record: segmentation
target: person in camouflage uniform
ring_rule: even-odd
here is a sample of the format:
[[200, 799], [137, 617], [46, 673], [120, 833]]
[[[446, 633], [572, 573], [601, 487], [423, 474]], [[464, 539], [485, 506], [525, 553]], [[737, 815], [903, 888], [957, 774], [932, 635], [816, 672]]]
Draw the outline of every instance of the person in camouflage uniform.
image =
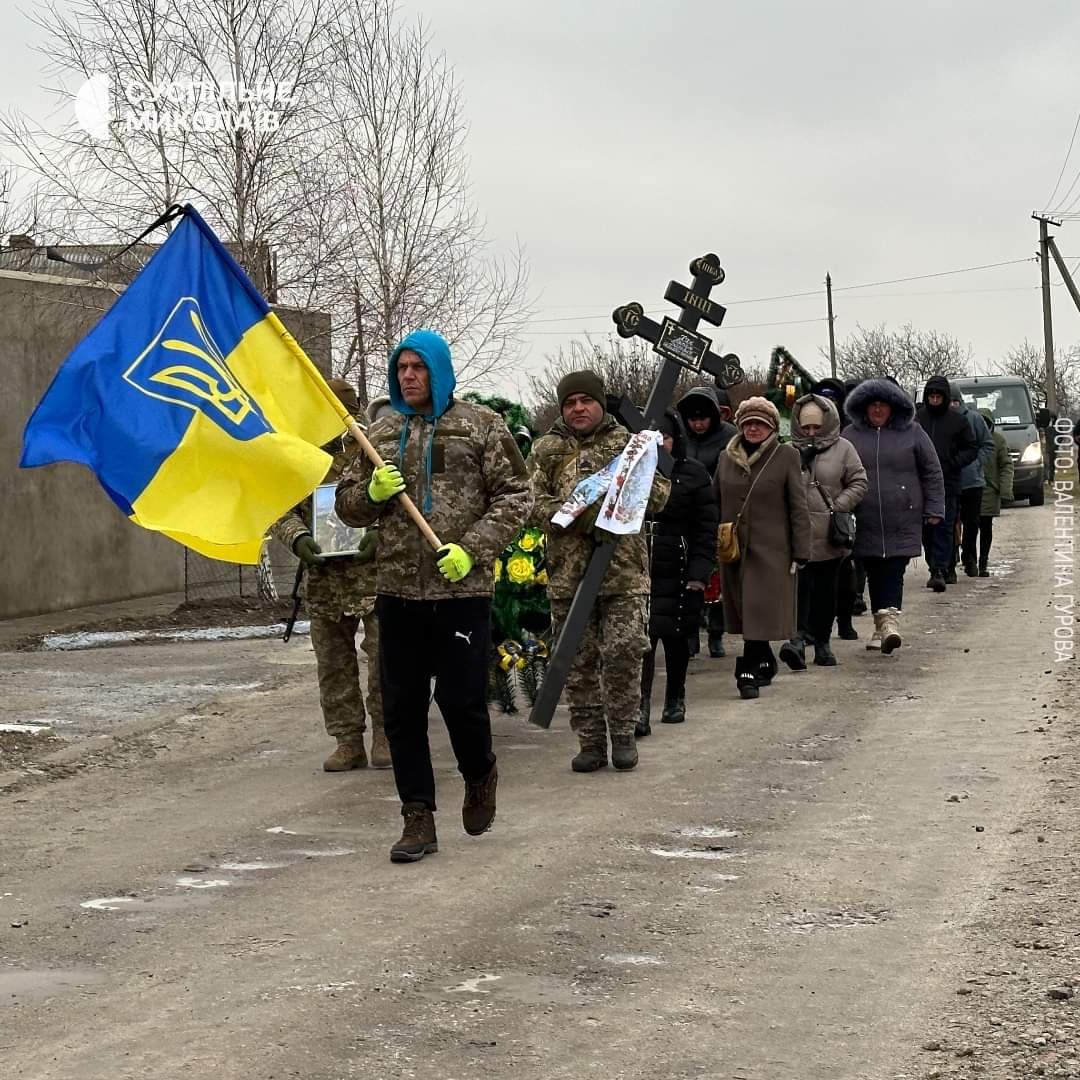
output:
[[[470, 836], [485, 832], [494, 818], [497, 775], [487, 700], [487, 677], [494, 562], [527, 518], [532, 504], [527, 470], [514, 439], [501, 417], [491, 409], [453, 397], [456, 381], [446, 340], [430, 330], [411, 332], [395, 349], [388, 366], [388, 386], [393, 412], [370, 427], [370, 439], [385, 464], [377, 468], [365, 457], [356, 457], [337, 485], [336, 513], [345, 523], [360, 527], [379, 521], [380, 540], [376, 587], [385, 724], [404, 821], [402, 837], [391, 849], [392, 862], [415, 861], [438, 849], [434, 822], [435, 786], [427, 729], [431, 680], [465, 787], [462, 821]], [[406, 490], [444, 545], [435, 553], [395, 496]]]
[[[619, 769], [632, 769], [638, 762], [634, 731], [640, 704], [640, 676], [642, 659], [649, 647], [647, 632], [647, 604], [650, 588], [648, 557], [643, 534], [621, 537], [566, 683], [572, 727], [579, 739], [580, 751], [571, 762], [573, 771], [590, 772], [607, 765], [610, 735], [612, 764]], [[602, 379], [590, 370], [566, 375], [557, 386], [561, 415], [549, 433], [535, 443], [529, 458], [535, 519], [547, 533], [549, 592], [554, 623], [559, 627], [565, 621], [573, 596], [598, 543], [610, 542], [612, 535], [594, 525], [600, 502], [595, 503], [564, 530], [550, 521], [580, 481], [604, 468], [624, 450], [630, 434], [604, 410], [605, 393]], [[671, 484], [658, 472], [649, 501], [649, 512], [658, 512], [666, 502]]]
[[[371, 766], [384, 769], [391, 765], [384, 729], [378, 663], [378, 626], [375, 614], [375, 596], [377, 531], [373, 530], [363, 540], [360, 555], [323, 558], [312, 534], [311, 501], [309, 497], [271, 526], [271, 534], [305, 563], [304, 600], [310, 619], [311, 637], [316, 656], [320, 701], [327, 733], [337, 741], [337, 747], [322, 765], [326, 771], [336, 772], [365, 767], [369, 763], [364, 744], [365, 721], [370, 717], [372, 729]], [[360, 448], [348, 433], [324, 448], [334, 459], [323, 483], [336, 483], [348, 463], [356, 456]], [[361, 413], [355, 390], [343, 379], [332, 379], [328, 383], [353, 417]], [[367, 661], [367, 704], [361, 692], [356, 636], [360, 624], [365, 629], [362, 645]]]

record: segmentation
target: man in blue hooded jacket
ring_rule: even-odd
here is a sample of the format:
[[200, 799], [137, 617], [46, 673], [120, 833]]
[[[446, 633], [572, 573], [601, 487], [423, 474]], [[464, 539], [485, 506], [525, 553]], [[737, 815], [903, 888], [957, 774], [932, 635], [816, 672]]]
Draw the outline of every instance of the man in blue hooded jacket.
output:
[[[438, 849], [434, 822], [435, 788], [427, 730], [431, 681], [465, 785], [462, 822], [470, 836], [486, 832], [494, 818], [497, 775], [486, 699], [494, 561], [521, 528], [533, 504], [526, 468], [514, 438], [497, 412], [453, 397], [456, 381], [447, 342], [430, 329], [409, 333], [389, 357], [388, 388], [393, 411], [370, 427], [369, 438], [386, 464], [376, 469], [366, 457], [358, 456], [345, 472], [337, 487], [336, 510], [342, 521], [357, 526], [379, 523], [380, 543], [376, 587], [385, 729], [405, 821], [402, 838], [391, 849], [392, 862], [415, 861]], [[435, 553], [395, 497], [406, 491], [444, 544]]]

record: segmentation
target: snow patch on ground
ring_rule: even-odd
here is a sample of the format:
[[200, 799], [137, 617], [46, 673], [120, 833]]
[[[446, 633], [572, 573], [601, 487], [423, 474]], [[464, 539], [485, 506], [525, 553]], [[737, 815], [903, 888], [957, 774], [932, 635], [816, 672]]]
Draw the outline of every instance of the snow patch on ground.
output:
[[664, 858], [676, 858], [706, 860], [725, 860], [738, 857], [739, 853], [735, 852], [692, 849], [676, 849], [648, 848], [649, 853]]
[[[42, 649], [54, 651], [69, 651], [152, 641], [180, 642], [189, 641], [245, 640], [278, 637], [283, 634], [285, 627], [281, 622], [268, 625], [231, 627], [208, 627], [185, 629], [110, 631], [87, 631], [63, 634], [48, 634], [42, 638]], [[310, 630], [310, 621], [298, 621], [293, 628], [293, 635], [309, 634]]]

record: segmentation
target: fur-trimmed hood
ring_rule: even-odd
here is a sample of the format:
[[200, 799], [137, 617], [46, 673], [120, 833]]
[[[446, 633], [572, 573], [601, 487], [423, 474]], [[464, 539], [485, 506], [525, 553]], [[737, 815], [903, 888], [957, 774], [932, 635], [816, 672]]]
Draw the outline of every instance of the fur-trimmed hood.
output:
[[892, 409], [892, 415], [886, 426], [896, 430], [903, 430], [911, 426], [915, 413], [915, 404], [909, 395], [899, 386], [887, 379], [869, 379], [860, 383], [848, 395], [845, 401], [845, 411], [852, 424], [859, 428], [871, 428], [866, 414], [868, 406], [875, 400], [888, 403]]

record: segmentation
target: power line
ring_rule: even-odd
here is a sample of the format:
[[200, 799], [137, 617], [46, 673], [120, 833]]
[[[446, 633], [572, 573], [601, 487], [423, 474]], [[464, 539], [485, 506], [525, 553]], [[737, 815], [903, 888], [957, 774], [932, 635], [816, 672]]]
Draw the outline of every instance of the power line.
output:
[[[847, 292], [860, 289], [919, 280], [924, 280], [1021, 264], [1035, 261], [1035, 256], [1024, 258], [937, 272], [857, 284], [848, 286], [834, 287], [834, 292]], [[726, 307], [734, 307], [740, 305], [821, 296], [824, 291], [820, 288], [800, 292], [770, 296], [727, 301]], [[534, 323], [576, 322], [611, 319], [610, 313], [539, 318], [530, 321]], [[650, 309], [648, 315], [663, 314], [666, 309]]]
[[1056, 195], [1065, 172], [1080, 126], [1080, 111], [1078, 111], [1077, 117], [1068, 146], [1067, 152], [1058, 177], [1051, 195], [1044, 205], [1049, 206], [1053, 205], [1053, 200]]
[[[724, 325], [720, 330], [724, 332], [735, 330], [823, 322], [827, 320], [822, 317], [814, 318], [747, 324]], [[533, 336], [566, 336], [574, 331], [548, 330], [526, 330], [521, 333]], [[584, 331], [595, 333], [608, 333], [606, 329], [602, 331], [600, 330]], [[614, 333], [614, 326], [610, 332]]]

